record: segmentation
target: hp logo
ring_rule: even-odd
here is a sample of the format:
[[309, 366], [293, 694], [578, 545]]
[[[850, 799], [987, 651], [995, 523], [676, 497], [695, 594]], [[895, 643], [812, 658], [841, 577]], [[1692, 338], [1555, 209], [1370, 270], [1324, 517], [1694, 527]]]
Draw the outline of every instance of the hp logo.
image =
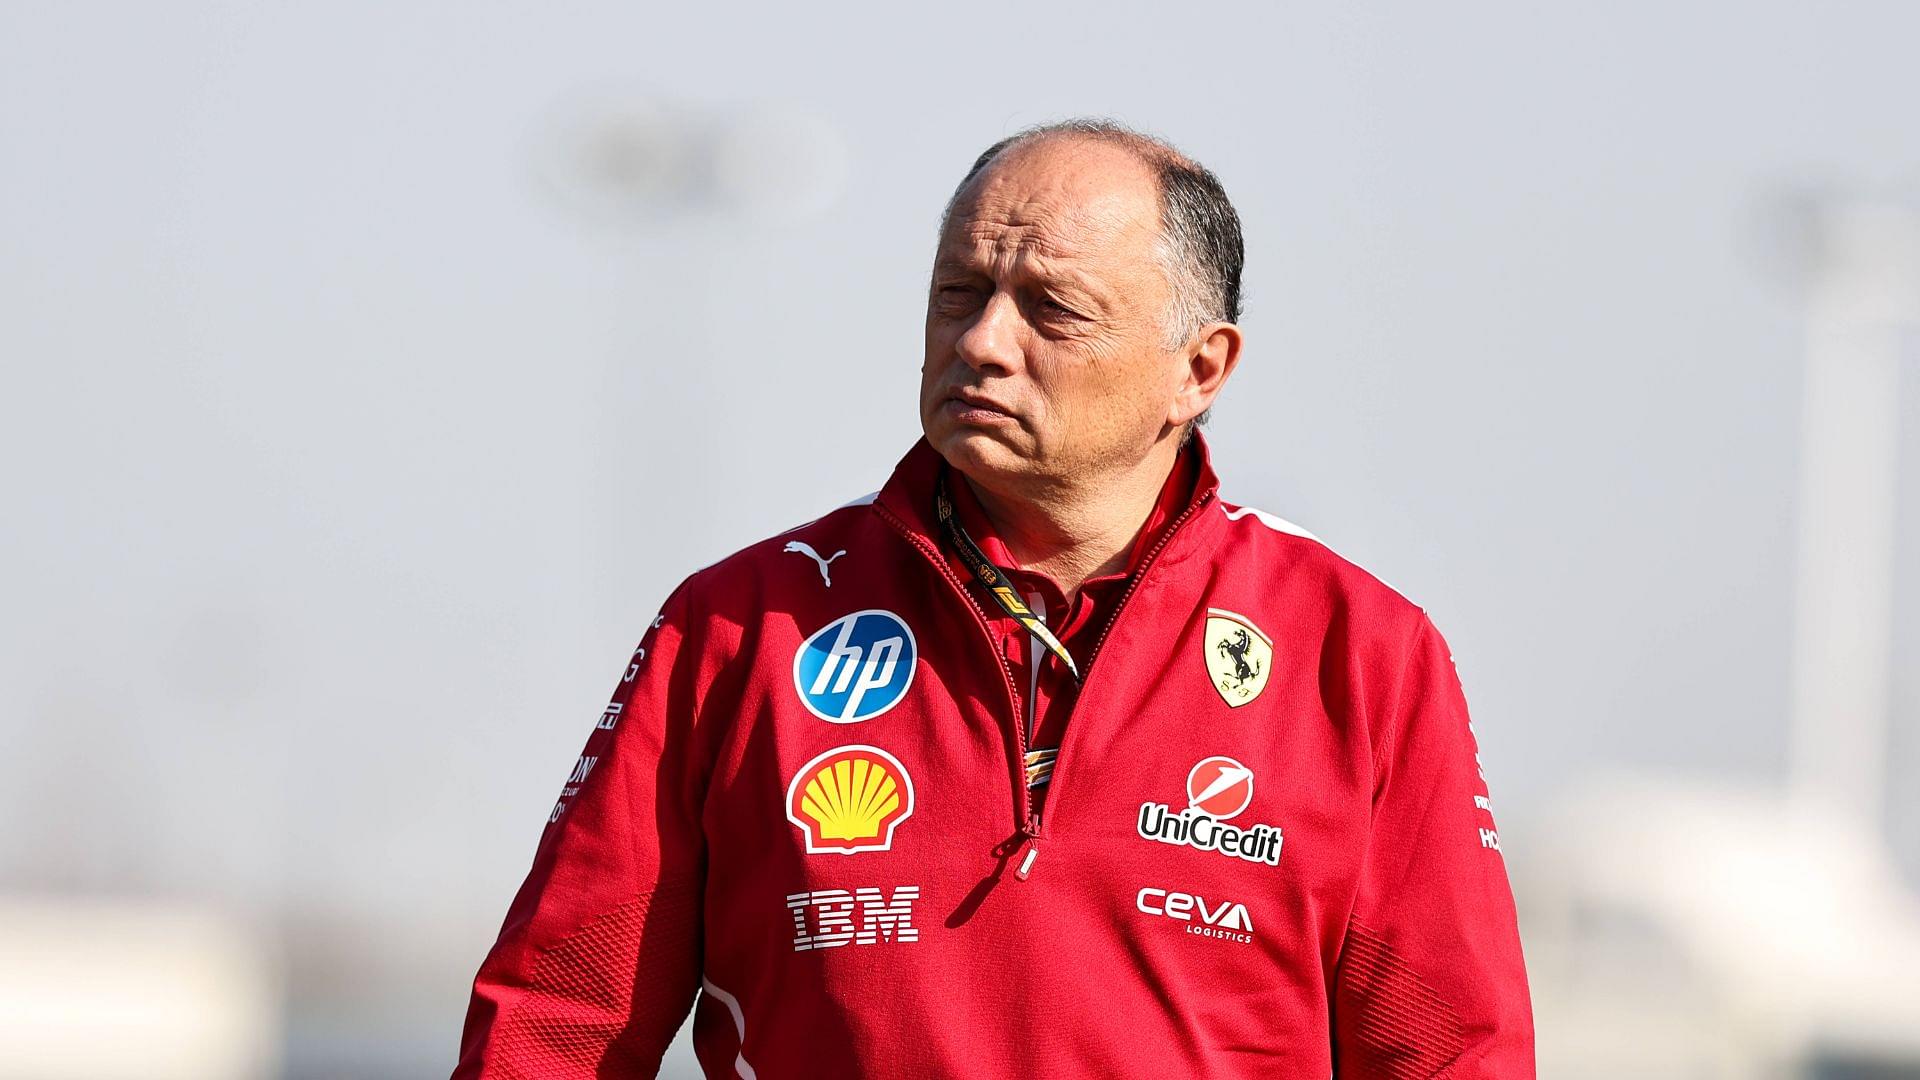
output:
[[833, 723], [852, 723], [870, 719], [889, 710], [902, 699], [913, 678], [917, 651], [911, 630], [900, 617], [889, 611], [869, 609], [842, 616], [814, 633], [799, 647], [794, 660], [794, 683], [801, 701], [816, 716]]

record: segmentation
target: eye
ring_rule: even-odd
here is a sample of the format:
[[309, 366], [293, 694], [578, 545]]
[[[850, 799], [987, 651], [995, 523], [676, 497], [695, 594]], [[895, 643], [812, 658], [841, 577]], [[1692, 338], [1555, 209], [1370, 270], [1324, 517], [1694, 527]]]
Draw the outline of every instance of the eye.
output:
[[937, 287], [930, 303], [930, 309], [950, 316], [963, 314], [977, 308], [980, 302], [978, 292], [973, 286], [957, 283], [950, 283]]

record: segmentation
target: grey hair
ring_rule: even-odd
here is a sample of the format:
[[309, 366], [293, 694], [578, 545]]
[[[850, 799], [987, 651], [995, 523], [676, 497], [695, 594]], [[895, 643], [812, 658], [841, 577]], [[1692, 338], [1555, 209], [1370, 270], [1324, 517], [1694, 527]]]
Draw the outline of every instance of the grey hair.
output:
[[[1165, 141], [1106, 118], [1078, 117], [1031, 126], [997, 141], [979, 155], [947, 201], [940, 217], [940, 235], [944, 236], [957, 200], [969, 183], [1007, 149], [1040, 139], [1077, 136], [1116, 145], [1132, 153], [1153, 171], [1159, 186], [1161, 229], [1154, 250], [1169, 286], [1170, 300], [1162, 319], [1162, 347], [1169, 351], [1179, 348], [1209, 321], [1237, 322], [1241, 313], [1241, 282], [1244, 260], [1244, 242], [1239, 216], [1216, 175]], [[1182, 441], [1191, 435], [1192, 426], [1207, 421], [1210, 409], [1189, 424]]]

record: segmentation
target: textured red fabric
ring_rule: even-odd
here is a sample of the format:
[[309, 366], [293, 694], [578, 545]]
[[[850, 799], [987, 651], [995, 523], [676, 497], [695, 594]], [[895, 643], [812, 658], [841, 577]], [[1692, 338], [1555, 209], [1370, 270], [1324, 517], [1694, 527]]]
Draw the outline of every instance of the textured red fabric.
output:
[[1386, 937], [1373, 931], [1357, 920], [1350, 921], [1337, 979], [1341, 1041], [1348, 1047], [1353, 1064], [1340, 1074], [1366, 1080], [1407, 1080], [1439, 1076], [1458, 1058], [1464, 1047], [1460, 1021], [1452, 1005], [1441, 998], [1397, 952]]
[[1510, 891], [1465, 704], [1446, 644], [1420, 608], [1283, 521], [1220, 499], [1201, 440], [1190, 498], [1116, 610], [1063, 731], [1043, 817], [1035, 818], [1020, 759], [1027, 694], [993, 630], [996, 614], [949, 564], [931, 509], [937, 454], [918, 442], [879, 494], [744, 550], [687, 578], [648, 630], [570, 776], [499, 937], [477, 975], [456, 1077], [648, 1075], [693, 1003], [695, 1051], [710, 1076], [1066, 1076], [1533, 1077], [1531, 1009]]

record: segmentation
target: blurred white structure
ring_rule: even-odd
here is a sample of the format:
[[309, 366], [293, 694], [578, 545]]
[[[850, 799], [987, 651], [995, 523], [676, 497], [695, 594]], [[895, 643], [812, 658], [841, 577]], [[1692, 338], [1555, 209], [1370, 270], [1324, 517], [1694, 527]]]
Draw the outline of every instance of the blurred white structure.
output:
[[1704, 787], [1697, 778], [1667, 781], [1624, 778], [1591, 785], [1544, 822], [1550, 842], [1528, 850], [1527, 949], [1535, 990], [1542, 1076], [1667, 1078], [1920, 1077], [1920, 905], [1900, 887], [1879, 838], [1856, 828], [1850, 819], [1752, 789]]
[[1796, 799], [1846, 815], [1861, 829], [1879, 833], [1885, 785], [1892, 611], [1901, 352], [1920, 328], [1920, 214], [1910, 207], [1884, 203], [1843, 203], [1820, 208], [1815, 219], [1803, 416], [1794, 666], [1792, 785]]
[[0, 1079], [24, 1080], [242, 1080], [274, 1074], [278, 1067], [282, 1004], [277, 969], [253, 933], [206, 913], [168, 909], [148, 901], [132, 903], [9, 900], [0, 905]]
[[1529, 864], [1530, 952], [1539, 1015], [1542, 1075], [1558, 1077], [1920, 1077], [1920, 903], [1900, 884], [1882, 826], [1887, 785], [1900, 363], [1920, 324], [1920, 212], [1892, 203], [1835, 202], [1815, 208], [1808, 311], [1789, 780], [1787, 792], [1628, 777], [1592, 782], [1560, 805]]

